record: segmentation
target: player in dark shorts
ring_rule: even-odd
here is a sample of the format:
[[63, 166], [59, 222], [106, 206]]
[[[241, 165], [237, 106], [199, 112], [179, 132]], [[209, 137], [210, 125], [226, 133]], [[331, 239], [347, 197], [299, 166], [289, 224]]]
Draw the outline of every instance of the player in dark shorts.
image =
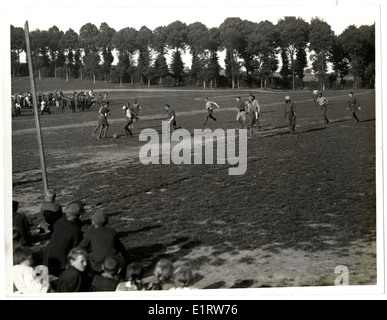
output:
[[98, 138], [106, 138], [109, 125], [107, 119], [107, 118], [110, 114], [109, 104], [108, 102], [104, 102], [99, 110], [98, 120], [98, 124], [96, 128], [94, 130], [92, 134], [93, 137], [95, 137], [95, 135], [99, 128], [101, 128], [100, 131]]
[[173, 131], [177, 129], [176, 115], [174, 111], [173, 111], [168, 103], [167, 105], [166, 103], [165, 108], [167, 111], [170, 125], [171, 123], [173, 127]]

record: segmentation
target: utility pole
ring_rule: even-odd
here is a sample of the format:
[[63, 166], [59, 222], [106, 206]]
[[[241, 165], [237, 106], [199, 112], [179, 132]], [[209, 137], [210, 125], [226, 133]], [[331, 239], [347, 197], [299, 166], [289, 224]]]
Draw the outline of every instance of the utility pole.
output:
[[33, 106], [35, 122], [36, 127], [37, 131], [37, 138], [39, 147], [40, 161], [41, 165], [42, 175], [44, 190], [44, 194], [46, 194], [48, 190], [48, 186], [47, 179], [45, 162], [43, 145], [42, 141], [40, 124], [39, 117], [38, 102], [36, 93], [35, 82], [33, 71], [32, 58], [31, 51], [29, 34], [28, 21], [26, 21], [25, 26], [25, 35], [27, 54], [28, 66], [29, 70], [29, 74], [31, 89], [33, 102]]

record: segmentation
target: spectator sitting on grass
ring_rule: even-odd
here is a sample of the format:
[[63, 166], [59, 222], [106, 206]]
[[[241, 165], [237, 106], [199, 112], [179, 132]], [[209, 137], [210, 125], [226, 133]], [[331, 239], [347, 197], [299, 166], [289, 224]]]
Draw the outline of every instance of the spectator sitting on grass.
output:
[[19, 246], [14, 249], [13, 256], [14, 263], [13, 270], [13, 278], [14, 288], [16, 293], [27, 294], [39, 294], [46, 293], [49, 289], [49, 285], [48, 278], [46, 283], [43, 278], [41, 279], [38, 278], [33, 267], [33, 261], [32, 254], [31, 250], [23, 246]]
[[84, 250], [76, 248], [72, 248], [68, 255], [68, 264], [65, 269], [60, 275], [58, 281], [56, 291], [59, 292], [88, 292], [90, 288], [90, 280], [88, 277], [86, 269], [87, 267], [87, 252]]
[[62, 207], [59, 204], [55, 203], [56, 194], [54, 191], [48, 190], [45, 196], [45, 200], [46, 201], [41, 204], [41, 213], [44, 219], [48, 226], [47, 229], [51, 232], [53, 231], [53, 227], [56, 221], [63, 217]]
[[80, 243], [83, 237], [81, 216], [84, 211], [83, 203], [77, 202], [73, 202], [63, 208], [65, 216], [61, 218], [55, 223], [51, 239], [45, 248], [43, 258], [43, 262], [49, 269], [50, 274], [58, 277], [65, 267], [68, 262], [68, 255], [70, 251]]
[[13, 237], [14, 243], [19, 245], [26, 246], [31, 246], [32, 244], [32, 238], [30, 230], [30, 225], [25, 214], [21, 213], [18, 211], [19, 207], [19, 203], [18, 201], [14, 201], [12, 202], [13, 212], [13, 218], [12, 216], [13, 223]]
[[112, 228], [106, 226], [108, 223], [108, 215], [101, 212], [97, 212], [92, 217], [92, 224], [87, 231], [83, 240], [79, 245], [79, 248], [86, 250], [90, 255], [90, 262], [91, 270], [94, 275], [103, 273], [102, 265], [107, 257], [114, 257], [120, 264], [121, 276], [124, 276], [121, 271], [126, 269], [127, 262], [129, 258], [126, 250], [119, 238], [117, 232]]
[[133, 262], [128, 265], [128, 266], [126, 270], [126, 277], [127, 281], [121, 282], [119, 284], [116, 289], [116, 291], [135, 291], [142, 290], [144, 289], [144, 285], [142, 281], [144, 274], [144, 269], [142, 265], [137, 262]]
[[173, 275], [173, 279], [175, 284], [175, 287], [170, 290], [176, 289], [174, 290], [185, 289], [192, 289], [191, 285], [192, 285], [193, 280], [192, 269], [186, 266], [179, 266], [175, 271]]
[[117, 277], [120, 272], [120, 264], [117, 260], [112, 257], [107, 257], [104, 261], [102, 267], [103, 271], [101, 275], [95, 275], [92, 281], [90, 291], [94, 292], [103, 291], [115, 291], [119, 283]]
[[171, 261], [167, 259], [162, 259], [157, 262], [157, 263], [154, 269], [154, 276], [156, 279], [156, 281], [150, 283], [148, 290], [168, 290], [174, 287], [174, 284], [172, 280], [173, 269], [173, 265]]

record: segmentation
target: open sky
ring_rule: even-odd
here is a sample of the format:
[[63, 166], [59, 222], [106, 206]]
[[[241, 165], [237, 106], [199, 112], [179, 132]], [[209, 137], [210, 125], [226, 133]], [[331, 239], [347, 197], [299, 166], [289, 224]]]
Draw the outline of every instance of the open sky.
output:
[[[218, 0], [207, 1], [201, 0], [192, 1], [180, 0], [158, 0], [136, 1], [112, 0], [108, 2], [101, 3], [89, 0], [78, 1], [72, 0], [63, 1], [60, 5], [44, 0], [34, 1], [32, 6], [30, 1], [20, 0], [15, 3], [7, 3], [2, 10], [3, 15], [2, 22], [5, 26], [23, 27], [27, 20], [30, 31], [37, 29], [46, 30], [55, 25], [62, 31], [66, 31], [71, 28], [78, 33], [83, 25], [90, 22], [98, 27], [104, 22], [117, 31], [126, 27], [132, 27], [138, 30], [143, 26], [147, 26], [151, 31], [160, 26], [165, 26], [177, 20], [190, 24], [196, 22], [202, 22], [209, 28], [219, 26], [227, 17], [237, 17], [255, 22], [268, 20], [275, 24], [286, 16], [294, 16], [302, 18], [309, 23], [313, 17], [318, 17], [328, 23], [337, 35], [341, 33], [350, 25], [370, 25], [379, 21], [380, 7], [371, 1], [364, 4], [359, 1], [345, 1], [341, 0], [329, 1], [293, 1], [291, 6], [287, 1], [272, 0], [269, 5], [267, 1], [255, 0], [242, 1]], [[191, 56], [187, 54], [182, 57], [187, 67], [191, 65]], [[221, 53], [220, 60], [222, 65], [224, 58]]]
[[183, 0], [178, 1], [174, 0], [158, 1], [151, 0], [137, 1], [130, 1], [116, 0], [106, 1], [102, 4], [96, 1], [85, 0], [81, 1], [70, 0], [64, 1], [59, 5], [53, 5], [52, 1], [40, 0], [32, 2], [25, 0], [18, 0], [17, 3], [3, 4], [5, 12], [4, 17], [8, 23], [18, 27], [23, 27], [26, 20], [28, 20], [30, 31], [37, 29], [46, 30], [55, 25], [64, 32], [71, 28], [77, 32], [85, 24], [89, 22], [94, 23], [98, 28], [103, 21], [117, 31], [128, 26], [138, 29], [145, 25], [152, 30], [161, 25], [167, 25], [174, 21], [179, 20], [188, 24], [199, 21], [203, 23], [208, 27], [217, 27], [228, 17], [237, 17], [255, 22], [266, 20], [276, 23], [285, 16], [297, 16], [309, 21], [316, 16], [326, 21], [336, 34], [340, 34], [347, 27], [352, 24], [357, 26], [374, 24], [379, 13], [379, 7], [370, 1], [365, 4], [349, 1], [338, 0], [334, 1], [293, 1], [291, 5], [284, 1], [273, 0], [269, 2], [260, 0], [250, 1], [211, 0], [206, 1], [202, 0], [189, 1]]

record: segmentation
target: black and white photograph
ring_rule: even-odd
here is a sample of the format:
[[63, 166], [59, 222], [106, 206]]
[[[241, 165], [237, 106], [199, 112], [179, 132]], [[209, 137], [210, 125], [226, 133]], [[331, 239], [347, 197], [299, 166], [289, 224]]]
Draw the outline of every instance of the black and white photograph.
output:
[[[17, 4], [2, 4], [1, 16], [2, 108], [2, 179], [4, 262], [1, 271], [4, 299], [103, 299], [154, 300], [259, 299], [326, 296], [342, 299], [364, 294], [379, 298], [384, 294], [383, 113], [381, 27], [382, 5], [378, 3], [345, 1], [297, 1], [291, 4], [283, 1], [152, 1], [70, 2], [58, 4], [42, 1], [31, 4], [24, 0]], [[195, 306], [189, 310], [166, 308], [157, 304], [146, 309], [148, 314], [182, 316], [186, 313], [206, 315], [238, 314], [238, 305]]]

